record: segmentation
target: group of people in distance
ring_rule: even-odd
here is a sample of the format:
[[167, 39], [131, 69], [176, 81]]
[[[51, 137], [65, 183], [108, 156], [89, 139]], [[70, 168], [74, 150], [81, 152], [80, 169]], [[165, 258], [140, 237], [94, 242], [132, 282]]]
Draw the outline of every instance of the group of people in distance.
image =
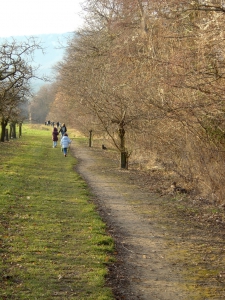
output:
[[53, 148], [56, 148], [58, 140], [58, 135], [61, 134], [61, 137], [60, 144], [65, 158], [67, 155], [68, 150], [70, 143], [71, 145], [71, 140], [69, 138], [67, 133], [67, 129], [65, 123], [63, 123], [58, 132], [57, 126], [54, 126], [53, 133], [52, 131]]

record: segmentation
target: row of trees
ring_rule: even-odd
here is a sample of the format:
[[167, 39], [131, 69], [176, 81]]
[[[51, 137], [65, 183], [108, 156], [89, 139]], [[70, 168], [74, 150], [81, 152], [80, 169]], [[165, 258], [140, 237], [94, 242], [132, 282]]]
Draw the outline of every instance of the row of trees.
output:
[[[225, 170], [224, 166], [225, 122], [224, 90], [225, 86], [225, 41], [224, 36], [225, 14], [225, 4], [220, 0], [114, 0], [86, 0], [83, 6], [86, 13], [86, 24], [68, 43], [65, 58], [56, 67], [57, 75], [55, 99], [49, 113], [53, 119], [65, 119], [80, 130], [87, 133], [91, 129], [101, 135], [110, 137], [111, 142], [119, 151], [123, 160], [123, 166], [127, 166], [127, 158], [140, 163], [144, 162], [149, 168], [157, 162], [167, 170], [175, 172], [185, 183], [197, 188], [204, 195], [219, 203], [224, 199]], [[60, 106], [60, 110], [54, 109]]]
[[31, 95], [31, 90], [30, 83], [31, 79], [35, 77], [36, 68], [31, 64], [35, 50], [42, 48], [36, 42], [35, 38], [31, 38], [26, 41], [18, 44], [15, 40], [5, 40], [0, 45], [0, 109], [1, 131], [1, 135], [0, 140], [4, 143], [6, 125], [10, 122], [14, 124], [17, 122], [22, 122], [25, 117], [27, 117], [27, 100]]
[[42, 123], [42, 124], [47, 120], [57, 121], [59, 119], [54, 119], [54, 115], [55, 115], [54, 111], [58, 111], [59, 107], [55, 107], [55, 109], [52, 105], [51, 109], [52, 113], [51, 112], [50, 118], [48, 115], [50, 111], [50, 107], [53, 102], [54, 102], [56, 93], [57, 93], [57, 87], [55, 83], [51, 84], [44, 84], [44, 85], [40, 87], [39, 91], [32, 97], [32, 101], [29, 102], [29, 110], [31, 118], [31, 121], [35, 123]]

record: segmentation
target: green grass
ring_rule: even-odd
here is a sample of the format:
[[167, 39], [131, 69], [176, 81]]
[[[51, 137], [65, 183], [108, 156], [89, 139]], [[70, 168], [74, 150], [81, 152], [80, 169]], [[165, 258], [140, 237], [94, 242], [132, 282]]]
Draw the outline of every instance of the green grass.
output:
[[85, 299], [104, 300], [113, 299], [111, 290], [105, 286], [105, 277], [107, 273], [107, 265], [113, 259], [112, 254], [114, 247], [112, 239], [106, 234], [105, 225], [97, 213], [94, 205], [90, 200], [90, 196], [86, 184], [74, 170], [76, 159], [69, 154], [65, 159], [59, 148], [52, 148], [51, 131], [37, 126], [23, 125], [22, 138], [0, 144], [0, 254], [1, 258], [0, 265], [0, 299]]

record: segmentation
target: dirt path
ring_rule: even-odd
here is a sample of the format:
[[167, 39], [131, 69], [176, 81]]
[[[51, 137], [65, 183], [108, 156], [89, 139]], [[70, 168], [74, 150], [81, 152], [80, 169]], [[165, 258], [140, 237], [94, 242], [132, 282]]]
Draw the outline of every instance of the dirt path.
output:
[[[181, 300], [206, 300], [211, 299], [218, 300], [225, 299], [225, 274], [224, 269], [225, 259], [224, 255], [225, 251], [225, 226], [225, 212], [220, 216], [215, 212], [213, 224], [209, 222], [208, 211], [211, 207], [206, 206], [205, 211], [202, 206], [198, 208], [199, 202], [192, 199], [171, 201], [171, 197], [168, 199], [150, 191], [155, 189], [157, 182], [164, 185], [163, 178], [151, 176], [147, 178], [142, 178], [140, 172], [121, 170], [117, 161], [111, 157], [108, 152], [96, 147], [90, 148], [81, 144], [76, 146], [71, 150], [79, 162], [75, 169], [85, 179], [93, 194], [93, 198], [103, 219], [107, 223], [109, 232], [115, 240], [117, 252], [116, 262], [110, 266], [110, 275], [107, 283], [112, 287], [116, 300]], [[197, 210], [199, 213], [191, 213]]]
[[109, 283], [112, 287], [115, 293], [116, 299], [128, 299], [165, 300], [188, 299], [187, 292], [182, 288], [183, 284], [183, 279], [177, 268], [171, 265], [167, 258], [168, 247], [165, 241], [166, 231], [158, 227], [156, 222], [151, 222], [138, 213], [137, 205], [134, 203], [141, 203], [156, 201], [156, 195], [144, 191], [130, 183], [129, 179], [128, 172], [119, 170], [117, 162], [108, 159], [104, 154], [102, 150], [93, 148], [79, 146], [72, 150], [79, 162], [76, 169], [89, 185], [97, 203], [100, 212], [107, 224], [111, 235], [113, 236], [116, 242], [118, 254], [117, 261], [111, 268], [111, 275], [109, 279]]

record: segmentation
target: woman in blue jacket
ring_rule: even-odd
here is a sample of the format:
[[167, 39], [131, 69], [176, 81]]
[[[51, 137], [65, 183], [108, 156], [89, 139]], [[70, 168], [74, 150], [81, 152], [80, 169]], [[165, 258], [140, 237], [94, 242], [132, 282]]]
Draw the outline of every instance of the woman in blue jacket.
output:
[[68, 148], [71, 143], [71, 140], [69, 138], [67, 133], [64, 133], [64, 135], [61, 140], [60, 142], [63, 152], [63, 153], [65, 157], [67, 156], [67, 152]]

